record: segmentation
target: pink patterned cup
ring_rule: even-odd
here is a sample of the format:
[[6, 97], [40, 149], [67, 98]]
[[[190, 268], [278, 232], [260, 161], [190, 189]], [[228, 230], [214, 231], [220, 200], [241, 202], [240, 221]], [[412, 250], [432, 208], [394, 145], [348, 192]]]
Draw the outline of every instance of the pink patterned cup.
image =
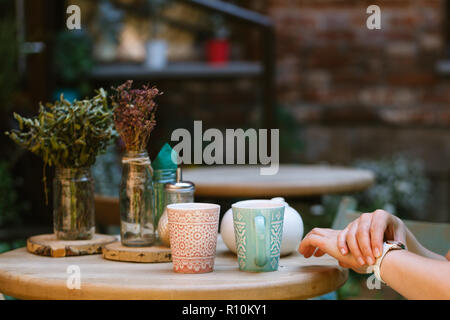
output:
[[204, 273], [213, 271], [216, 251], [220, 209], [220, 205], [205, 203], [179, 203], [167, 205], [171, 249], [172, 253], [173, 271], [180, 273]]

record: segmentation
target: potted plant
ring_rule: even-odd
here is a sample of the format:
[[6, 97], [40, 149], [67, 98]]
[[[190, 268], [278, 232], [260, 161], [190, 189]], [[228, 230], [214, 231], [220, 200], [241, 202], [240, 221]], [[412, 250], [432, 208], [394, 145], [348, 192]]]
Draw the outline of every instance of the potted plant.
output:
[[213, 30], [213, 34], [212, 38], [207, 41], [206, 46], [206, 51], [207, 61], [212, 64], [217, 65], [222, 65], [228, 63], [230, 53], [229, 30], [226, 25], [223, 16], [219, 14], [215, 14], [211, 16], [211, 22]]
[[53, 207], [54, 229], [57, 239], [66, 240], [78, 240], [91, 239], [95, 232], [94, 210], [94, 188], [90, 168], [94, 163], [97, 155], [105, 151], [107, 146], [116, 133], [114, 129], [113, 114], [107, 103], [107, 92], [101, 88], [93, 98], [80, 101], [69, 102], [61, 95], [60, 99], [53, 104], [40, 105], [39, 112], [36, 118], [24, 118], [17, 114], [13, 114], [19, 124], [19, 128], [5, 133], [16, 143], [41, 157], [44, 162], [44, 184], [47, 202], [47, 194], [45, 170], [46, 166], [56, 166], [56, 173], [53, 182]]
[[141, 89], [132, 89], [133, 81], [129, 80], [123, 84], [113, 89], [116, 93], [111, 97], [114, 108], [114, 116], [115, 126], [126, 148], [126, 152], [122, 159], [123, 168], [119, 194], [119, 198], [121, 221], [121, 241], [124, 246], [148, 246], [153, 244], [155, 240], [155, 232], [154, 201], [152, 183], [152, 167], [147, 151], [147, 145], [151, 132], [156, 124], [155, 118], [156, 104], [154, 100], [160, 93], [158, 89], [154, 87], [145, 86]]

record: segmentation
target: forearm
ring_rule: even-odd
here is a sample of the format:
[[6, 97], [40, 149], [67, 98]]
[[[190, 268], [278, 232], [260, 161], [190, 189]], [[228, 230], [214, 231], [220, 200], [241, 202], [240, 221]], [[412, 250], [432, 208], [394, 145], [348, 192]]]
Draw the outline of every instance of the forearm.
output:
[[406, 250], [392, 250], [386, 254], [380, 267], [381, 277], [388, 285], [408, 299], [450, 299], [450, 263], [446, 261], [441, 261], [429, 259], [410, 252]]
[[415, 237], [410, 230], [405, 227], [406, 231], [406, 244], [408, 248], [409, 251], [416, 254], [421, 256], [424, 257], [432, 259], [445, 261], [447, 260], [445, 257], [435, 253], [427, 249], [419, 243], [417, 239]]

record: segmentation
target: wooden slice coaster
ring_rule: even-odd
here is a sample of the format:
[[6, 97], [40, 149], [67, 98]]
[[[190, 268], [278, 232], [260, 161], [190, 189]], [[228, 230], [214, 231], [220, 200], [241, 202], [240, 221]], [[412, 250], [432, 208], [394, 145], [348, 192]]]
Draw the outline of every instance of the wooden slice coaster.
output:
[[106, 244], [113, 242], [117, 240], [115, 236], [99, 234], [95, 234], [93, 238], [89, 240], [58, 240], [54, 234], [44, 234], [42, 235], [33, 236], [27, 239], [27, 250], [31, 253], [43, 256], [58, 257], [75, 256], [97, 254], [101, 253], [101, 247]]
[[105, 245], [102, 250], [103, 254], [103, 258], [110, 260], [129, 262], [149, 263], [162, 262], [168, 262], [172, 261], [171, 250], [170, 248], [162, 246], [138, 247], [131, 247], [123, 246], [120, 241]]

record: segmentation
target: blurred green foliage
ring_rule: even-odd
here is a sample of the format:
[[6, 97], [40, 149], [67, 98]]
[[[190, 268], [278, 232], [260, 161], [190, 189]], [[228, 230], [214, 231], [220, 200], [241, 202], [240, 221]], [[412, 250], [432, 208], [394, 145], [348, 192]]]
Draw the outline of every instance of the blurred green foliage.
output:
[[69, 85], [79, 90], [81, 95], [84, 96], [89, 92], [89, 75], [94, 63], [92, 56], [92, 41], [87, 33], [82, 30], [66, 30], [57, 34], [55, 40], [53, 53], [54, 71], [62, 85]]
[[284, 162], [298, 162], [299, 156], [304, 149], [305, 144], [301, 137], [302, 128], [296, 120], [292, 113], [284, 106], [277, 106], [276, 111], [276, 122], [279, 129], [280, 141], [280, 160]]
[[[372, 187], [362, 192], [350, 195], [357, 200], [359, 212], [372, 212], [378, 209], [383, 209], [402, 218], [411, 218], [412, 213], [422, 211], [427, 204], [430, 182], [426, 175], [424, 165], [422, 161], [416, 159], [412, 159], [400, 154], [378, 160], [357, 160], [353, 163], [353, 167], [370, 170], [374, 173], [376, 181]], [[321, 210], [325, 216], [331, 216], [333, 220], [340, 202], [345, 195], [327, 195], [322, 198]]]
[[[23, 205], [19, 205], [19, 199], [18, 195], [16, 191], [16, 183], [11, 173], [9, 164], [5, 161], [1, 161], [0, 164], [0, 227], [20, 222], [20, 213]], [[1, 252], [1, 246], [0, 249]]]
[[0, 242], [0, 253], [6, 252], [11, 250], [23, 247], [27, 246], [26, 245], [26, 240], [14, 240], [16, 241], [8, 242]]
[[381, 208], [402, 217], [409, 217], [411, 212], [416, 212], [424, 210], [427, 202], [427, 197], [430, 187], [430, 183], [426, 175], [424, 165], [422, 161], [417, 159], [411, 159], [404, 155], [399, 154], [378, 160], [361, 160], [355, 161], [354, 166], [358, 168], [367, 169], [373, 172], [376, 178], [376, 182], [374, 186], [359, 194], [355, 197], [358, 202], [358, 210], [366, 212], [371, 212], [377, 209]]
[[348, 279], [344, 284], [344, 285], [337, 290], [337, 295], [339, 300], [343, 300], [360, 296], [361, 292], [361, 282], [366, 281], [367, 275], [364, 278], [362, 275], [355, 272], [351, 270], [349, 270], [349, 275]]

